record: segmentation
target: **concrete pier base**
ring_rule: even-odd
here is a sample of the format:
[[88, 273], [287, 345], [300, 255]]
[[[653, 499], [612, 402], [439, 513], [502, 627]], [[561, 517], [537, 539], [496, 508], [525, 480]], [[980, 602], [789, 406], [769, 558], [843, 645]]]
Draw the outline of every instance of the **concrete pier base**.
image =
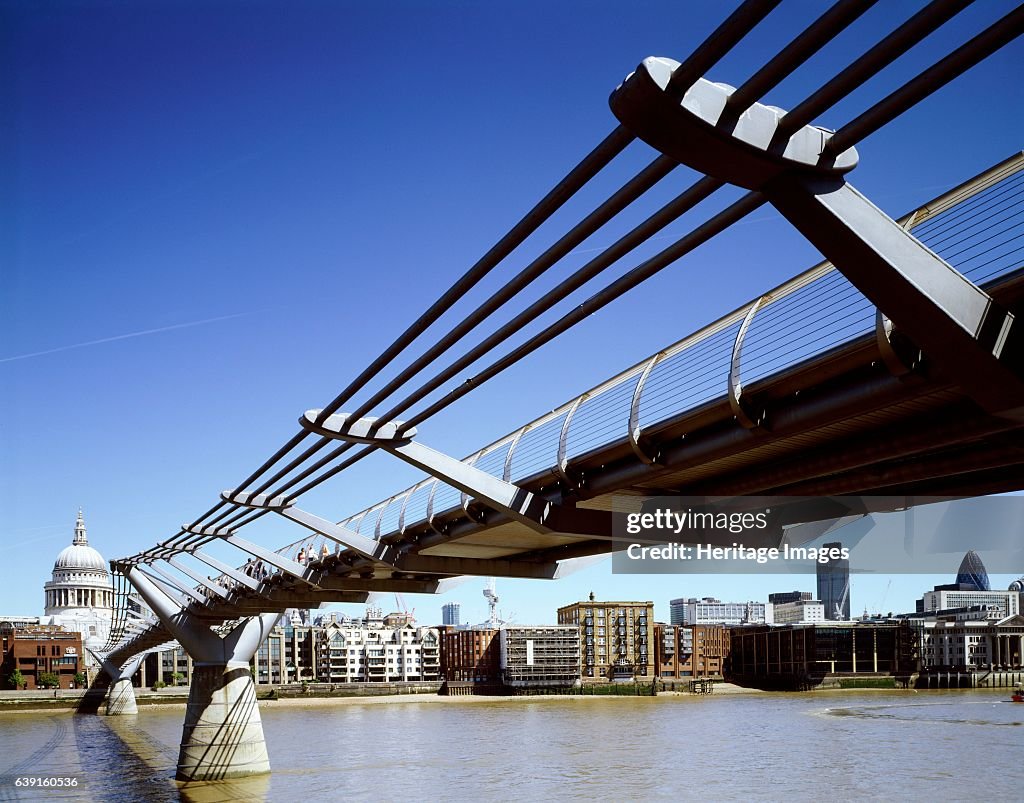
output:
[[110, 686], [106, 700], [106, 712], [107, 716], [131, 715], [139, 713], [131, 680], [138, 669], [145, 655], [137, 655], [123, 665], [119, 665], [108, 659], [101, 659], [104, 672], [110, 679]]
[[280, 617], [280, 613], [274, 612], [241, 619], [228, 634], [221, 635], [210, 629], [209, 621], [193, 615], [178, 605], [133, 565], [122, 571], [163, 624], [194, 660], [176, 777], [180, 782], [209, 781], [246, 777], [270, 772], [270, 765], [249, 662]]
[[223, 665], [196, 665], [194, 669], [178, 761], [176, 780], [183, 781], [222, 780], [270, 772], [270, 765], [253, 681], [248, 664], [227, 664]]
[[106, 709], [107, 716], [138, 714], [136, 699], [130, 677], [117, 680], [112, 684], [108, 693]]

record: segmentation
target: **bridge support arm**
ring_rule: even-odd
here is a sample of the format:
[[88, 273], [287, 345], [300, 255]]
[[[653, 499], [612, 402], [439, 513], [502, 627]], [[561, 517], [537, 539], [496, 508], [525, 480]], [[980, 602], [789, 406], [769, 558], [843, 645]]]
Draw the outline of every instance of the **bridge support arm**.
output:
[[552, 504], [517, 486], [496, 477], [448, 455], [413, 441], [400, 442], [381, 442], [381, 447], [390, 453], [432, 475], [538, 532], [548, 532], [552, 529], [545, 522]]
[[[310, 410], [300, 420], [300, 424], [308, 430], [324, 436], [346, 441], [371, 443], [433, 476], [527, 527], [539, 533], [566, 532], [600, 538], [612, 538], [612, 515], [600, 511], [582, 510], [563, 506], [547, 500], [508, 481], [500, 479], [469, 464], [412, 440], [415, 429], [410, 430], [407, 436], [400, 436], [403, 422], [390, 422], [378, 428], [374, 436], [375, 419], [350, 420], [346, 414], [333, 415], [319, 423], [319, 410]], [[278, 509], [282, 515], [289, 515], [286, 509]]]
[[1019, 365], [1022, 344], [1021, 323], [976, 285], [935, 254], [843, 180], [787, 174], [770, 183], [764, 191], [773, 205], [946, 374], [987, 412], [1018, 419], [1024, 416], [1024, 388]]
[[[282, 516], [330, 539], [354, 553], [370, 564], [382, 564], [398, 571], [425, 574], [455, 575], [500, 576], [549, 579], [557, 575], [557, 562], [519, 562], [500, 559], [484, 559], [423, 555], [413, 551], [403, 551], [399, 545], [386, 544], [334, 523], [292, 505], [267, 504], [264, 497], [229, 490], [222, 493], [222, 497], [229, 502], [255, 507], [265, 507]], [[320, 577], [317, 582], [324, 588], [332, 588], [330, 581]], [[353, 580], [345, 579], [345, 588], [352, 587]]]
[[394, 565], [392, 554], [395, 550], [380, 542], [369, 538], [347, 528], [332, 523], [313, 514], [295, 507], [290, 507], [275, 510], [280, 515], [323, 535], [351, 550], [367, 560]]

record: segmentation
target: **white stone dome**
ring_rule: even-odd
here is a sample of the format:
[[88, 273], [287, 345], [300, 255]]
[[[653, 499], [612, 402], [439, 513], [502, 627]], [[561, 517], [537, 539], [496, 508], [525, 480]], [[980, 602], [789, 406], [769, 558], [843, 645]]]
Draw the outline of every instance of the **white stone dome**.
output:
[[57, 557], [53, 569], [53, 577], [54, 581], [67, 577], [66, 573], [62, 578], [57, 573], [71, 570], [82, 570], [90, 572], [98, 572], [105, 576], [109, 574], [107, 563], [100, 553], [89, 545], [81, 509], [80, 508], [76, 521], [73, 542], [62, 550]]
[[73, 544], [64, 548], [57, 557], [53, 567], [55, 571], [60, 570], [79, 569], [103, 572], [108, 572], [107, 563], [101, 554], [95, 549], [90, 546], [81, 544]]

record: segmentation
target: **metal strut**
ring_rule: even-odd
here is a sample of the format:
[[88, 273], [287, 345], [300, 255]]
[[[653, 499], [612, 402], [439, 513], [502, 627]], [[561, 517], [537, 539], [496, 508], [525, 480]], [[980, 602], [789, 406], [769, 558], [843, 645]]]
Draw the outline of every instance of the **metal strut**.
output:
[[332, 415], [321, 421], [319, 409], [306, 412], [299, 420], [301, 426], [314, 433], [339, 440], [361, 443], [371, 443], [411, 464], [536, 532], [545, 534], [558, 533], [585, 535], [592, 538], [608, 540], [613, 539], [613, 516], [610, 512], [565, 506], [543, 498], [512, 483], [496, 477], [471, 465], [412, 440], [416, 432], [414, 427], [406, 428], [402, 422], [392, 421], [380, 424], [373, 418], [352, 420], [347, 414]]

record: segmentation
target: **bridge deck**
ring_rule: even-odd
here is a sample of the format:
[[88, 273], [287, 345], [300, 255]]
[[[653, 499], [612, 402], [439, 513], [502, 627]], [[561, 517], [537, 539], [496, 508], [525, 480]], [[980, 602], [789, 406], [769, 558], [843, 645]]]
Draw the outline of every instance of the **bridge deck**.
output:
[[[579, 499], [583, 506], [611, 509], [611, 495], [667, 492], [696, 494], [809, 493], [896, 493], [930, 477], [929, 461], [951, 458], [950, 449], [971, 450], [961, 478], [944, 484], [949, 493], [977, 488], [987, 470], [998, 469], [1015, 485], [1016, 458], [1005, 454], [1018, 425], [986, 415], [925, 363], [897, 377], [888, 366], [890, 358], [876, 334], [876, 309], [832, 266], [824, 263], [467, 458], [477, 467], [535, 491]], [[915, 235], [1009, 308], [1017, 307], [1024, 289], [1019, 273], [1024, 227], [1024, 161], [1018, 156], [973, 183], [926, 205], [907, 218]], [[575, 545], [582, 539], [541, 536], [478, 510], [459, 491], [432, 477], [340, 522], [357, 532], [388, 541], [416, 539], [429, 554], [494, 556]], [[740, 427], [728, 394], [730, 365], [737, 332], [750, 314], [739, 360], [745, 405], [767, 413], [763, 427]], [[912, 449], [913, 464], [899, 465], [893, 438], [908, 444], [927, 441], [928, 450]], [[659, 460], [651, 466], [637, 455], [637, 449]], [[450, 530], [452, 537], [438, 539], [436, 530]], [[308, 544], [303, 538], [283, 550]], [[874, 441], [878, 456], [867, 456]]]
[[[1021, 423], [988, 415], [930, 365], [900, 352], [899, 336], [880, 339], [874, 307], [829, 263], [822, 264], [465, 459], [479, 468], [562, 504], [609, 510], [624, 497], [672, 493], [695, 495], [779, 494], [813, 496], [847, 494], [876, 495], [991, 493], [1019, 487], [1024, 477], [1024, 432]], [[430, 478], [340, 522], [349, 529], [416, 554], [435, 558], [513, 559], [521, 566], [607, 552], [612, 547], [606, 537], [536, 532], [475, 501], [437, 479]], [[1020, 240], [1024, 235], [1024, 158], [1017, 157], [903, 218], [917, 236], [1010, 309], [1019, 309], [1024, 293]], [[463, 571], [403, 572], [365, 560], [324, 537], [309, 534], [277, 551], [289, 559], [312, 543], [317, 556], [326, 542], [331, 557], [311, 564], [323, 571], [317, 587], [280, 574], [270, 595], [236, 588], [229, 601], [204, 606], [206, 616], [238, 615], [251, 597], [253, 612], [335, 599], [345, 589], [355, 600], [376, 589], [429, 590], [432, 582]], [[739, 422], [729, 389], [735, 350], [744, 406], [758, 421]], [[745, 320], [741, 349], [735, 346]]]

